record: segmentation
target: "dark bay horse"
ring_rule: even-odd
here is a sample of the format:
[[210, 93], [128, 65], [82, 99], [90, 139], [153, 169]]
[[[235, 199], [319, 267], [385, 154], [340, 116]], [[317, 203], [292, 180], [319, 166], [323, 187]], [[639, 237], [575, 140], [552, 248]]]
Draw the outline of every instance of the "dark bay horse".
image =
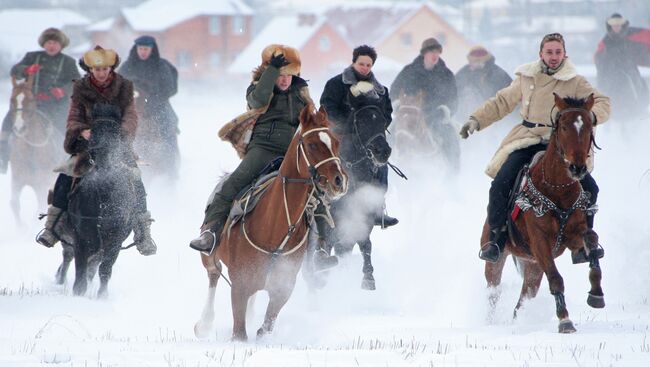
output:
[[374, 268], [372, 264], [372, 244], [370, 236], [374, 226], [375, 216], [383, 211], [385, 188], [378, 184], [381, 168], [385, 169], [392, 151], [386, 139], [386, 132], [387, 120], [379, 107], [371, 105], [355, 106], [346, 124], [341, 126], [337, 126], [337, 132], [341, 137], [341, 158], [350, 179], [348, 193], [340, 199], [332, 203], [331, 210], [335, 225], [333, 229], [327, 228], [328, 232], [324, 237], [327, 243], [327, 248], [333, 249], [336, 255], [344, 256], [350, 254], [357, 243], [363, 258], [363, 264], [362, 269], [363, 275], [361, 287], [367, 290], [375, 290]]
[[[570, 333], [576, 331], [568, 313], [565, 302], [563, 280], [553, 260], [567, 249], [574, 252], [584, 249], [588, 255], [590, 271], [589, 278], [591, 285], [587, 301], [591, 307], [601, 308], [605, 305], [601, 282], [601, 271], [597, 255], [598, 241], [597, 235], [587, 227], [586, 216], [589, 206], [589, 197], [579, 182], [587, 173], [587, 160], [594, 141], [592, 115], [590, 111], [594, 102], [593, 94], [584, 99], [561, 98], [555, 94], [555, 105], [559, 111], [552, 125], [550, 140], [543, 157], [529, 168], [523, 170], [523, 180], [514, 202], [519, 213], [513, 223], [511, 215], [509, 229], [510, 235], [503, 254], [497, 263], [486, 262], [485, 275], [488, 285], [492, 290], [490, 298], [492, 313], [499, 296], [497, 287], [500, 283], [503, 269], [508, 254], [512, 254], [523, 273], [523, 282], [520, 296], [515, 309], [515, 314], [525, 300], [536, 296], [544, 274], [548, 280], [551, 294], [554, 295], [560, 333]], [[489, 227], [485, 223], [480, 243], [486, 243], [489, 236]]]
[[315, 113], [313, 105], [308, 105], [301, 113], [299, 127], [287, 151], [276, 178], [251, 212], [222, 233], [220, 245], [211, 256], [201, 255], [202, 262], [207, 271], [209, 280], [208, 298], [201, 317], [194, 327], [196, 337], [205, 337], [211, 329], [214, 318], [214, 299], [216, 286], [222, 270], [222, 263], [226, 265], [231, 282], [231, 298], [233, 318], [233, 340], [247, 340], [246, 319], [247, 302], [254, 293], [261, 290], [268, 290], [269, 302], [263, 324], [257, 331], [258, 338], [271, 332], [278, 314], [291, 295], [306, 249], [305, 245], [318, 196], [325, 200], [332, 200], [347, 192], [347, 177], [342, 168], [338, 157], [339, 141], [331, 131], [327, 115], [323, 108]]
[[451, 112], [447, 106], [441, 105], [436, 108], [436, 116], [440, 116], [439, 121], [432, 121], [425, 111], [424, 92], [420, 91], [415, 95], [402, 94], [399, 98], [399, 104], [394, 114], [394, 122], [391, 130], [394, 142], [394, 155], [401, 164], [411, 160], [417, 163], [428, 162], [437, 162], [444, 168], [454, 172], [458, 171], [460, 163], [460, 148], [459, 141], [451, 120]]
[[98, 104], [93, 108], [93, 122], [88, 150], [92, 167], [89, 172], [79, 179], [71, 192], [68, 209], [69, 226], [74, 230], [74, 254], [76, 275], [73, 289], [74, 295], [84, 295], [89, 281], [98, 269], [100, 280], [100, 286], [97, 297], [105, 297], [107, 293], [107, 286], [112, 274], [112, 268], [119, 254], [122, 244], [131, 233], [134, 216], [134, 207], [135, 197], [132, 179], [134, 169], [125, 162], [133, 158], [131, 150], [121, 136], [121, 113], [115, 106]]
[[39, 207], [43, 209], [46, 205], [46, 193], [51, 183], [52, 171], [63, 158], [61, 146], [63, 142], [63, 136], [54, 126], [51, 120], [42, 112], [38, 110], [32, 90], [34, 76], [32, 74], [24, 83], [17, 83], [15, 77], [11, 77], [13, 88], [10, 103], [10, 118], [14, 120], [11, 143], [12, 147], [10, 156], [12, 181], [11, 186], [11, 199], [10, 204], [17, 223], [21, 224], [20, 213], [20, 195], [24, 187], [29, 186], [35, 191]]

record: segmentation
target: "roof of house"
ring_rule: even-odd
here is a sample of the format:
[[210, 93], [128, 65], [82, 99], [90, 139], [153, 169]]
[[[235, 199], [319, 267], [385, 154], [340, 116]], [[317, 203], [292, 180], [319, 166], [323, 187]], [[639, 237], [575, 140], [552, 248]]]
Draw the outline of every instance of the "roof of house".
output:
[[305, 22], [301, 21], [301, 16], [297, 15], [289, 15], [287, 16], [276, 16], [262, 29], [248, 45], [236, 58], [228, 69], [228, 73], [247, 73], [260, 64], [262, 50], [267, 46], [271, 44], [284, 44], [296, 48], [300, 50], [316, 31], [320, 29], [325, 23], [324, 18], [315, 16], [312, 22]]
[[187, 0], [179, 1], [157, 0], [150, 0], [132, 8], [126, 8], [122, 10], [122, 14], [135, 31], [162, 31], [182, 21], [201, 15], [252, 15], [254, 11], [240, 0]]
[[9, 54], [12, 58], [19, 57], [26, 52], [40, 49], [40, 45], [38, 45], [38, 38], [42, 31], [50, 27], [63, 28], [67, 26], [84, 26], [90, 24], [90, 20], [83, 15], [67, 9], [51, 8], [53, 9], [8, 9], [0, 11], [0, 49]]

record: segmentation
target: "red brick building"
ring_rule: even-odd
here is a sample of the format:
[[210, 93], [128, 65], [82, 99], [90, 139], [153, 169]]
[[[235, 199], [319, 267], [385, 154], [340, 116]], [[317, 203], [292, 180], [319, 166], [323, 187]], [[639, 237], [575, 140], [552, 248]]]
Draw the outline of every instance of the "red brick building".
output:
[[94, 24], [88, 28], [91, 43], [115, 49], [125, 58], [134, 41], [138, 36], [147, 34], [156, 37], [162, 56], [174, 64], [178, 69], [181, 77], [193, 79], [215, 78], [221, 76], [239, 53], [249, 44], [252, 38], [252, 9], [239, 0], [185, 0], [181, 2], [162, 0], [151, 0], [132, 8], [126, 8], [116, 17]]

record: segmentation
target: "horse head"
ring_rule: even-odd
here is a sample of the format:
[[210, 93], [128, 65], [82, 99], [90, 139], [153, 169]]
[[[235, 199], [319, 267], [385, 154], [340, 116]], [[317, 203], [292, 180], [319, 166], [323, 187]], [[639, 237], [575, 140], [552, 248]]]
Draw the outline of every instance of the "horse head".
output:
[[594, 103], [593, 93], [584, 99], [577, 99], [568, 97], [562, 98], [554, 93], [555, 105], [558, 110], [553, 123], [553, 129], [551, 137], [551, 144], [555, 144], [556, 151], [560, 156], [568, 169], [569, 177], [575, 180], [581, 180], [587, 173], [587, 159], [594, 139], [593, 130], [594, 123], [591, 109]]
[[91, 136], [88, 145], [88, 150], [98, 166], [102, 167], [120, 162], [124, 154], [121, 133], [121, 113], [118, 107], [112, 105], [99, 103], [94, 105], [91, 114], [91, 118], [93, 122], [91, 130]]
[[21, 83], [17, 83], [15, 76], [11, 77], [12, 85], [12, 92], [10, 100], [10, 109], [15, 115], [14, 128], [19, 131], [24, 129], [25, 119], [30, 117], [36, 110], [36, 100], [32, 91], [34, 79], [34, 75], [30, 75], [27, 80]]
[[300, 127], [296, 133], [300, 136], [297, 149], [297, 161], [298, 171], [301, 172], [301, 166], [305, 166], [317, 188], [329, 198], [334, 199], [343, 195], [347, 192], [348, 180], [340, 162], [339, 153], [340, 142], [335, 134], [331, 131], [328, 115], [322, 106], [316, 112], [313, 105], [308, 105], [300, 112]]
[[353, 112], [350, 117], [351, 121], [347, 125], [348, 131], [344, 132], [345, 137], [342, 155], [346, 163], [353, 165], [362, 161], [368, 159], [374, 167], [380, 167], [386, 165], [391, 154], [392, 150], [386, 139], [386, 128], [388, 123], [383, 113], [379, 107], [374, 105], [367, 105], [362, 107], [353, 109]]

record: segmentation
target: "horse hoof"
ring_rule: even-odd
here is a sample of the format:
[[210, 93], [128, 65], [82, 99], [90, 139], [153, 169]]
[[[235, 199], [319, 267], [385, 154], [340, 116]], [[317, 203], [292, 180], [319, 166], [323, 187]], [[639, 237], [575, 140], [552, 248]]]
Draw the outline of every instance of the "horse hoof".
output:
[[257, 331], [257, 340], [259, 340], [261, 339], [270, 333], [270, 332], [266, 330], [262, 327], [260, 327]]
[[604, 296], [599, 296], [589, 293], [587, 300], [587, 303], [590, 307], [599, 309], [600, 308], [604, 308], [605, 306]]
[[248, 340], [247, 336], [244, 332], [244, 334], [233, 334], [231, 341], [236, 342], [247, 342]]
[[207, 338], [213, 326], [209, 323], [203, 323], [199, 321], [194, 326], [194, 332], [195, 336], [199, 339], [202, 339]]
[[363, 279], [362, 283], [361, 288], [365, 290], [376, 290], [375, 283], [374, 279]]
[[567, 334], [576, 332], [577, 331], [573, 324], [571, 320], [567, 319], [560, 321], [558, 328], [559, 333], [563, 333]]

